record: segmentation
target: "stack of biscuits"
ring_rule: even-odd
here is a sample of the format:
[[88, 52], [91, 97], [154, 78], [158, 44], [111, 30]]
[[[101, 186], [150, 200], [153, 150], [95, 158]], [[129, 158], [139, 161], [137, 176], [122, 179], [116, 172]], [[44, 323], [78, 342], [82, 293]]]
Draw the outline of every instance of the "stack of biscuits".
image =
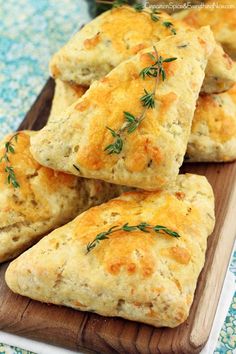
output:
[[236, 157], [236, 64], [229, 55], [236, 57], [235, 39], [236, 25], [231, 24], [231, 17], [236, 16], [236, 10], [215, 9], [214, 23], [207, 9], [191, 10], [173, 15], [136, 5], [132, 7], [120, 4], [93, 20], [72, 37], [70, 41], [54, 55], [50, 62], [50, 71], [56, 85], [51, 112], [47, 125], [40, 132], [22, 131], [8, 135], [1, 144], [1, 157], [0, 262], [20, 256], [10, 263], [6, 273], [6, 282], [13, 292], [44, 302], [67, 306], [83, 311], [92, 311], [105, 316], [116, 316], [157, 326], [176, 327], [187, 319], [191, 306], [198, 277], [204, 264], [208, 237], [213, 231], [215, 220], [213, 191], [205, 176], [178, 173], [183, 162], [232, 162]]

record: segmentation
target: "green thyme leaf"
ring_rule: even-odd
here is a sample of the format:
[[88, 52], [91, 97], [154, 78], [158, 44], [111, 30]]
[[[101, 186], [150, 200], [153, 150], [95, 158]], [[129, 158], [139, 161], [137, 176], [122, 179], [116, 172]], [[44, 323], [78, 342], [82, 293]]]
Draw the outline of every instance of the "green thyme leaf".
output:
[[127, 126], [126, 124], [125, 128], [129, 134], [136, 130], [138, 127], [140, 122], [139, 121], [135, 116], [128, 112], [124, 112], [125, 117], [127, 122]]
[[126, 0], [115, 0], [113, 3], [112, 7], [115, 8], [121, 7], [121, 6], [129, 4], [128, 3], [128, 1]]
[[172, 32], [175, 36], [177, 34], [176, 29], [174, 27], [173, 23], [168, 21], [164, 21], [162, 24], [167, 28], [168, 28], [171, 30], [171, 34]]
[[160, 17], [156, 15], [160, 14], [161, 13], [156, 10], [157, 9], [152, 9], [151, 12], [150, 16], [151, 16], [152, 21], [156, 22], [160, 20]]
[[154, 14], [152, 13], [151, 12], [151, 17], [152, 21], [156, 22], [159, 21], [160, 18]]
[[121, 229], [124, 231], [130, 232], [136, 230], [136, 226], [129, 226], [127, 222], [126, 224], [123, 225]]
[[156, 60], [156, 57], [151, 53], [147, 53], [150, 58], [154, 61]]
[[171, 62], [177, 60], [177, 57], [170, 57], [172, 58], [167, 58], [162, 61], [164, 62]]
[[142, 12], [144, 10], [144, 6], [142, 4], [136, 3], [138, 4], [134, 4], [133, 7], [137, 12]]
[[149, 223], [143, 222], [138, 225], [137, 226], [138, 229], [143, 232], [149, 233], [148, 229], [147, 228], [152, 226], [148, 224]]
[[135, 122], [136, 120], [135, 116], [128, 112], [124, 112], [125, 117], [128, 122], [131, 123]]
[[163, 82], [166, 78], [166, 74], [164, 69], [162, 68], [160, 68], [161, 78], [162, 76], [162, 80]]
[[170, 22], [169, 21], [165, 21], [164, 23], [163, 21], [163, 25], [167, 28], [169, 28], [173, 26], [174, 25]]
[[140, 98], [141, 103], [142, 101], [143, 106], [149, 108], [153, 108], [155, 107], [154, 92], [150, 92], [149, 94], [145, 88], [144, 90], [145, 94]]
[[144, 80], [147, 77], [157, 77], [158, 75], [158, 69], [156, 67], [152, 66], [149, 66], [141, 70], [140, 74], [139, 74]]
[[14, 147], [11, 145], [9, 145], [8, 148], [8, 152], [13, 153], [15, 152]]
[[165, 233], [173, 237], [179, 238], [181, 236], [176, 232], [171, 230], [164, 226], [158, 225], [156, 225], [153, 229], [155, 232], [160, 233]]
[[119, 134], [115, 132], [115, 131], [108, 127], [106, 128], [111, 132], [112, 136], [116, 139], [114, 143], [107, 146], [104, 150], [105, 151], [107, 151], [109, 155], [115, 153], [115, 154], [119, 154], [122, 150], [123, 146], [123, 141]]
[[179, 48], [186, 48], [189, 44], [190, 43], [186, 44], [185, 44], [177, 46]]

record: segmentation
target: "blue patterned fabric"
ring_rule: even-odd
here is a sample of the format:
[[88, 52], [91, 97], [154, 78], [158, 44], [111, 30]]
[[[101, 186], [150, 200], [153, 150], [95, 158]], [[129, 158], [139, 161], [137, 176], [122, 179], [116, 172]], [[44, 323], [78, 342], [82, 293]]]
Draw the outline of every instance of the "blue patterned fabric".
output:
[[2, 344], [0, 344], [0, 354], [33, 354], [35, 353], [26, 350], [10, 346]]
[[[236, 353], [236, 290], [235, 292], [232, 301], [223, 325], [219, 335], [217, 347], [214, 353], [215, 354], [227, 354]], [[235, 250], [231, 264], [229, 269], [234, 275], [236, 278], [236, 252]]]
[[16, 0], [0, 0], [0, 128], [0, 139], [7, 133], [17, 128], [37, 96], [49, 75], [48, 72], [48, 63], [52, 54], [67, 41], [73, 32], [89, 20], [88, 8], [86, 2], [82, 0]]
[[[0, 139], [7, 133], [17, 128], [42, 88], [48, 76], [48, 63], [51, 56], [54, 52], [66, 42], [73, 32], [89, 20], [89, 15], [86, 0], [0, 0]], [[230, 354], [236, 351], [236, 292], [222, 328], [220, 334], [215, 354]], [[0, 344], [0, 354], [30, 354], [30, 352], [20, 349]], [[230, 269], [236, 275], [236, 251]]]

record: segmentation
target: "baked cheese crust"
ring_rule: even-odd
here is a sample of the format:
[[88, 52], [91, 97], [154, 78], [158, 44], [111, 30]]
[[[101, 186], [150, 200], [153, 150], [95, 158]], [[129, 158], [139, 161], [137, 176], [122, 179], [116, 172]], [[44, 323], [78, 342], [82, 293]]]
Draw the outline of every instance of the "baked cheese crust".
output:
[[[212, 233], [214, 225], [214, 199], [212, 189], [205, 177], [194, 175], [179, 175], [176, 183], [171, 189], [159, 192], [134, 192], [124, 193], [120, 197], [98, 207], [91, 208], [66, 225], [54, 231], [10, 264], [6, 273], [6, 281], [11, 290], [19, 294], [44, 302], [68, 306], [83, 311], [91, 311], [106, 316], [118, 316], [131, 320], [143, 322], [158, 327], [162, 326], [175, 327], [185, 321], [188, 316], [199, 274], [204, 264], [208, 236]], [[136, 225], [144, 221], [152, 225], [163, 225], [179, 233], [181, 237], [177, 238], [165, 234], [147, 233], [136, 231], [129, 232], [121, 231], [109, 235], [109, 239], [102, 240], [92, 251], [86, 253], [86, 245], [93, 240], [98, 233], [106, 231], [112, 226], [125, 224]]]

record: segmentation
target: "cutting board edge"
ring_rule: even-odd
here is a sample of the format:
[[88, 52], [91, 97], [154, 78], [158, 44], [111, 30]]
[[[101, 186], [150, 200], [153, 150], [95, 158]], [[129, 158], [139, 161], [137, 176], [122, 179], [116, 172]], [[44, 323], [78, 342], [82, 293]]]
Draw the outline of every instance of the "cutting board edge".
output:
[[[199, 307], [204, 306], [209, 312], [209, 297], [207, 302], [207, 299], [206, 293], [207, 285], [212, 288], [215, 283], [216, 271], [214, 267], [216, 265], [217, 267], [217, 261], [220, 253], [225, 245], [224, 243], [226, 240], [227, 247], [225, 247], [225, 261], [220, 283], [222, 284], [221, 289], [218, 290], [217, 299], [218, 300], [214, 302], [215, 306], [212, 310], [213, 315], [212, 317], [208, 315], [208, 327], [210, 330], [207, 335], [205, 331], [205, 327], [201, 325], [204, 321], [203, 311], [198, 309], [196, 315], [195, 319], [190, 336], [190, 341], [193, 345], [197, 347], [203, 343], [207, 342], [213, 323], [224, 284], [224, 281], [230, 261], [236, 237], [236, 217], [235, 219], [236, 211], [236, 181], [235, 181], [230, 199], [227, 210], [225, 219], [221, 229], [221, 231], [217, 245], [214, 254], [211, 269], [207, 271], [206, 285], [204, 289], [203, 294], [200, 300]], [[228, 235], [226, 231], [225, 230], [231, 229], [231, 231], [229, 232], [230, 238]], [[198, 333], [202, 333], [202, 340], [201, 337]], [[234, 231], [232, 230], [234, 227]]]

